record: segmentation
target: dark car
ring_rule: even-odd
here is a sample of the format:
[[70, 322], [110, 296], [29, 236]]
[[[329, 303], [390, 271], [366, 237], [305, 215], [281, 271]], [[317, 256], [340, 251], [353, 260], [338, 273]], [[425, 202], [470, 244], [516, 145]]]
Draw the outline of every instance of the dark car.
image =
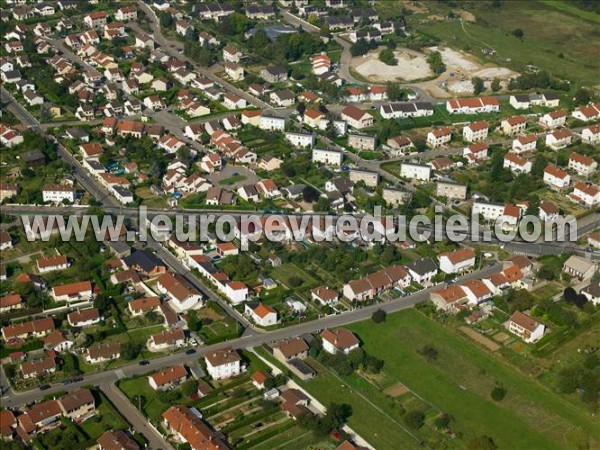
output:
[[139, 362], [140, 367], [141, 366], [144, 366], [150, 364], [150, 361], [146, 360], [143, 360]]
[[71, 379], [72, 382], [76, 382], [83, 381], [84, 377], [82, 376], [78, 376]]
[[196, 353], [196, 350], [192, 348], [193, 349], [189, 349], [185, 352], [188, 356], [189, 355]]
[[40, 390], [46, 390], [50, 388], [52, 386], [48, 384], [45, 384], [40, 386]]

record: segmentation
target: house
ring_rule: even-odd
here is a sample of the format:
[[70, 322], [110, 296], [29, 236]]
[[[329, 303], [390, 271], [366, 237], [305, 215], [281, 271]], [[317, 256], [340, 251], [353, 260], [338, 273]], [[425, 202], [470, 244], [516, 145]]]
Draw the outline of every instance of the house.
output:
[[312, 57], [311, 61], [312, 65], [312, 72], [316, 75], [321, 75], [325, 73], [329, 72], [331, 65], [331, 60], [327, 54], [323, 53]]
[[600, 117], [600, 103], [596, 103], [594, 104], [590, 104], [579, 108], [575, 110], [572, 114], [573, 117], [582, 121], [586, 122], [599, 119]]
[[549, 201], [545, 200], [540, 203], [539, 208], [539, 212], [538, 217], [544, 222], [550, 222], [556, 220], [559, 216], [559, 209], [557, 205]]
[[240, 109], [245, 108], [247, 104], [246, 100], [231, 92], [225, 94], [223, 103], [225, 107], [232, 110], [235, 109]]
[[242, 53], [238, 50], [236, 46], [232, 44], [229, 44], [223, 48], [223, 60], [226, 62], [240, 63], [242, 57]]
[[133, 317], [140, 316], [148, 312], [152, 311], [156, 311], [160, 308], [161, 302], [160, 297], [141, 297], [128, 302], [128, 308], [130, 313]]
[[331, 306], [337, 303], [339, 299], [339, 296], [337, 292], [327, 287], [319, 287], [311, 289], [311, 297], [313, 301], [318, 301], [323, 306], [327, 305]]
[[550, 186], [555, 189], [562, 189], [569, 186], [570, 182], [570, 176], [568, 173], [552, 164], [549, 164], [544, 171], [543, 177], [543, 181]]
[[99, 323], [102, 319], [99, 310], [96, 308], [87, 308], [89, 309], [79, 310], [72, 312], [67, 315], [67, 321], [71, 327], [85, 327]]
[[572, 255], [565, 262], [563, 266], [563, 272], [564, 272], [571, 276], [581, 280], [590, 279], [595, 273], [597, 269], [596, 263], [592, 261], [576, 255]]
[[14, 40], [16, 41], [11, 41], [6, 43], [4, 47], [7, 52], [13, 54], [11, 53], [16, 53], [23, 52], [24, 48], [22, 42], [18, 40]]
[[596, 125], [589, 126], [583, 129], [581, 133], [581, 138], [582, 142], [588, 144], [592, 145], [596, 145], [600, 144], [600, 124], [594, 124]]
[[574, 185], [574, 191], [568, 196], [572, 201], [587, 207], [593, 207], [600, 204], [600, 188], [594, 185], [581, 182]]
[[426, 141], [428, 146], [434, 149], [443, 145], [451, 141], [452, 135], [452, 130], [448, 127], [444, 127], [437, 129], [433, 130], [428, 133]]
[[503, 167], [508, 168], [513, 172], [530, 173], [532, 168], [532, 163], [529, 161], [511, 152], [510, 152], [505, 155], [504, 160]]
[[286, 81], [288, 78], [288, 71], [286, 68], [278, 66], [267, 66], [262, 69], [260, 73], [261, 78], [270, 83], [274, 83]]
[[511, 317], [509, 323], [509, 331], [514, 334], [515, 334], [528, 343], [532, 343], [536, 342], [544, 336], [545, 326], [530, 316], [520, 311], [515, 311]]
[[341, 118], [347, 122], [351, 126], [356, 129], [360, 129], [372, 126], [373, 124], [373, 116], [357, 107], [353, 105], [347, 105], [342, 109], [341, 114]]
[[354, 183], [362, 182], [368, 187], [374, 188], [378, 186], [379, 180], [379, 173], [365, 170], [355, 169], [350, 169], [348, 178]]
[[406, 288], [410, 283], [410, 277], [409, 273], [404, 267], [395, 265], [378, 271], [356, 280], [352, 280], [345, 284], [343, 288], [343, 296], [352, 301], [363, 301], [367, 299], [373, 298], [384, 291], [395, 287]]
[[274, 181], [270, 179], [265, 179], [255, 183], [255, 187], [258, 193], [263, 197], [268, 199], [273, 198], [280, 197], [281, 193], [278, 188]]
[[457, 273], [461, 273], [474, 267], [476, 258], [475, 252], [473, 250], [466, 248], [462, 248], [452, 252], [442, 253], [438, 255], [439, 269], [448, 274]]
[[286, 140], [296, 147], [305, 148], [310, 148], [314, 147], [316, 140], [315, 133], [290, 132], [286, 132], [285, 135]]
[[166, 108], [167, 107], [166, 102], [157, 95], [150, 95], [144, 99], [143, 103], [145, 107], [154, 111], [159, 111]]
[[13, 248], [12, 239], [11, 235], [7, 232], [3, 231], [0, 231], [0, 250], [4, 251]]
[[410, 263], [406, 267], [410, 276], [412, 280], [419, 284], [426, 284], [431, 283], [433, 277], [438, 273], [438, 269], [435, 263], [431, 258], [425, 257], [426, 258], [421, 258]]
[[68, 303], [79, 301], [88, 301], [92, 299], [93, 295], [92, 286], [89, 281], [85, 281], [81, 282], [78, 282], [60, 285], [52, 288], [50, 295], [56, 302], [65, 301]]
[[50, 373], [54, 373], [56, 370], [56, 364], [55, 360], [53, 356], [47, 355], [41, 359], [20, 363], [19, 369], [24, 379], [38, 378]]
[[239, 81], [244, 79], [244, 68], [236, 63], [226, 61], [223, 65], [225, 72], [228, 77], [234, 81]]
[[217, 187], [212, 187], [207, 190], [205, 203], [212, 206], [223, 205], [230, 205], [235, 204], [236, 200], [234, 194], [221, 188]]
[[348, 134], [348, 146], [358, 150], [369, 150], [374, 151], [377, 146], [377, 139], [375, 136], [371, 136], [354, 134]]
[[237, 192], [238, 196], [246, 201], [251, 202], [259, 202], [259, 195], [258, 191], [254, 185], [245, 185], [238, 188]]
[[185, 37], [189, 29], [193, 30], [193, 28], [189, 23], [188, 21], [181, 19], [183, 20], [177, 20], [176, 23], [176, 27], [175, 29], [178, 34]]
[[410, 163], [402, 162], [401, 167], [400, 176], [412, 180], [418, 180], [429, 181], [431, 174], [431, 166], [424, 164]]
[[119, 8], [115, 14], [115, 20], [124, 22], [133, 20], [137, 20], [137, 10], [135, 6], [128, 6]]
[[334, 330], [328, 329], [323, 330], [320, 335], [322, 339], [323, 350], [331, 354], [335, 354], [339, 352], [347, 355], [350, 352], [359, 348], [359, 342], [355, 335], [349, 330], [345, 328], [338, 328]]
[[396, 157], [405, 155], [410, 153], [415, 150], [414, 144], [412, 142], [409, 137], [403, 136], [396, 136], [388, 138], [388, 139], [384, 148], [392, 157]]
[[258, 126], [260, 122], [259, 122], [262, 115], [262, 111], [258, 110], [245, 110], [247, 111], [242, 111], [241, 116], [241, 120], [242, 124], [246, 125], [250, 124], [248, 125]]
[[201, 293], [179, 274], [171, 273], [165, 273], [158, 278], [156, 286], [160, 293], [166, 295], [172, 308], [177, 312], [183, 312], [192, 309], [197, 309], [203, 306], [205, 302]]
[[253, 322], [260, 326], [265, 327], [274, 325], [278, 323], [278, 316], [277, 311], [267, 305], [261, 303], [257, 304], [245, 304], [245, 313], [251, 318]]
[[181, 328], [174, 328], [152, 335], [149, 339], [147, 343], [148, 348], [152, 351], [164, 351], [169, 349], [183, 347], [186, 343], [186, 338], [184, 330]]
[[59, 399], [59, 403], [64, 416], [79, 424], [92, 417], [96, 412], [94, 396], [90, 390], [85, 388], [80, 388], [75, 391], [69, 393], [63, 396]]
[[339, 151], [333, 150], [313, 148], [312, 153], [312, 162], [316, 163], [340, 166], [343, 159], [343, 153]]
[[116, 359], [120, 357], [121, 347], [121, 342], [108, 342], [105, 343], [94, 345], [88, 348], [84, 354], [84, 357], [87, 362], [91, 364], [96, 364], [105, 362]]
[[56, 352], [62, 352], [70, 350], [73, 347], [74, 343], [72, 340], [68, 339], [65, 332], [61, 330], [56, 330], [48, 335], [43, 339], [44, 349], [48, 351], [52, 350]]
[[486, 139], [488, 135], [489, 126], [487, 122], [483, 121], [477, 121], [479, 122], [474, 122], [464, 127], [463, 128], [463, 138], [468, 142], [474, 143], [475, 142], [481, 141]]
[[121, 259], [122, 262], [125, 269], [134, 269], [135, 271], [147, 276], [154, 276], [166, 272], [166, 264], [148, 250], [135, 250], [135, 251]]
[[430, 299], [435, 306], [439, 309], [448, 312], [454, 312], [458, 310], [459, 306], [468, 302], [468, 298], [464, 289], [458, 285], [454, 284], [443, 288], [435, 290], [430, 293]]
[[[197, 409], [175, 404], [162, 414], [162, 419], [161, 426], [165, 429], [167, 434], [173, 438], [177, 443], [189, 444], [189, 448], [193, 450], [226, 450], [230, 447], [202, 420], [202, 415]], [[207, 7], [214, 4], [204, 4], [198, 4], [198, 8], [203, 6]]]
[[434, 109], [432, 104], [427, 102], [400, 102], [394, 103], [384, 104], [380, 106], [380, 114], [385, 119], [407, 118], [412, 117], [420, 117], [433, 115]]
[[573, 134], [571, 130], [567, 128], [565, 128], [558, 130], [554, 131], [546, 136], [545, 142], [547, 146], [554, 150], [559, 150], [570, 145], [572, 140]]
[[600, 303], [600, 282], [596, 281], [591, 283], [582, 289], [581, 293], [586, 296], [586, 298], [596, 306]]
[[39, 94], [34, 91], [28, 90], [26, 90], [23, 94], [23, 96], [28, 104], [31, 106], [42, 105], [44, 102], [44, 98]]
[[67, 269], [69, 265], [68, 262], [67, 257], [63, 255], [59, 255], [54, 257], [44, 258], [40, 258], [36, 261], [36, 265], [39, 273], [46, 273], [61, 270]]
[[274, 8], [270, 5], [262, 5], [252, 4], [247, 6], [246, 7], [245, 11], [247, 18], [255, 20], [267, 20], [275, 17], [275, 12]]
[[514, 136], [523, 133], [526, 127], [527, 123], [526, 117], [522, 115], [513, 116], [506, 119], [502, 120], [500, 127], [501, 127], [503, 133], [509, 136]]
[[244, 369], [241, 358], [237, 352], [231, 348], [226, 349], [211, 351], [204, 357], [208, 374], [215, 380], [227, 379], [239, 375]]
[[99, 11], [94, 12], [90, 13], [84, 17], [83, 21], [89, 28], [101, 30], [106, 26], [107, 22], [107, 16], [105, 12]]
[[572, 152], [569, 157], [568, 164], [568, 168], [575, 171], [579, 175], [587, 177], [593, 174], [597, 170], [598, 164], [595, 160], [587, 156], [582, 155], [576, 152]]
[[477, 305], [491, 298], [493, 294], [492, 292], [482, 280], [476, 279], [470, 279], [460, 284], [466, 294], [468, 299], [468, 303], [473, 305]]
[[594, 248], [600, 248], [600, 231], [596, 231], [590, 234], [589, 234], [587, 238], [588, 244]]
[[140, 448], [137, 442], [126, 434], [123, 430], [110, 430], [105, 432], [98, 438], [96, 442], [98, 445], [98, 450], [139, 450]]
[[148, 381], [151, 387], [155, 390], [167, 391], [176, 387], [185, 381], [188, 376], [187, 370], [183, 364], [179, 364], [171, 367], [164, 368], [148, 376]]
[[5, 313], [13, 310], [22, 308], [24, 304], [21, 295], [17, 294], [11, 294], [4, 296], [0, 297], [0, 313]]
[[537, 144], [537, 136], [534, 134], [530, 134], [528, 135], [522, 135], [513, 140], [512, 147], [512, 152], [518, 154], [530, 151], [535, 151]]
[[466, 199], [467, 193], [467, 186], [451, 181], [438, 181], [436, 184], [436, 196], [443, 197], [449, 199], [458, 200], [462, 200]]
[[566, 121], [567, 115], [567, 109], [560, 109], [544, 114], [540, 119], [540, 124], [546, 128], [552, 129], [564, 126]]
[[484, 97], [480, 98], [465, 98], [450, 100], [446, 102], [447, 111], [452, 114], [475, 114], [482, 113], [499, 112], [500, 108], [498, 99], [493, 97]]
[[288, 389], [283, 392], [281, 396], [283, 400], [281, 407], [287, 414], [287, 415], [295, 420], [304, 415], [310, 415], [314, 414], [307, 408], [310, 400], [304, 393], [296, 389]]
[[258, 127], [261, 129], [271, 131], [284, 131], [286, 122], [285, 118], [281, 118], [272, 116], [260, 115]]
[[297, 337], [284, 341], [278, 342], [273, 348], [273, 354], [276, 359], [284, 363], [294, 359], [305, 359], [308, 355], [309, 348], [306, 342], [301, 337]]
[[283, 107], [287, 107], [292, 106], [295, 102], [295, 97], [294, 93], [287, 89], [276, 91], [271, 93], [269, 97], [270, 98], [270, 102], [278, 106]]

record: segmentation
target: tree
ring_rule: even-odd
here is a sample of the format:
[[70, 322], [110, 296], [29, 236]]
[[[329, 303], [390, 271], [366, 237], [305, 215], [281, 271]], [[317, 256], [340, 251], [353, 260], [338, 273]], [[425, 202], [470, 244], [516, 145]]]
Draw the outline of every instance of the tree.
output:
[[198, 381], [194, 379], [190, 379], [186, 381], [181, 385], [181, 393], [186, 397], [190, 397], [196, 393], [197, 393], [198, 389]]
[[[403, 100], [405, 97], [405, 93], [400, 83], [390, 82], [386, 82], [386, 92], [389, 100]], [[384, 122], [387, 123], [388, 121]]]
[[319, 192], [313, 187], [311, 186], [306, 186], [302, 193], [303, 197], [303, 200], [308, 203], [312, 203], [318, 200], [320, 196]]
[[331, 402], [327, 408], [325, 419], [328, 423], [332, 430], [340, 429], [346, 422], [352, 414], [352, 409], [350, 405], [342, 403]]
[[501, 86], [500, 81], [498, 78], [494, 78], [491, 83], [491, 91], [495, 93], [501, 90]]
[[500, 401], [503, 400], [506, 395], [507, 391], [503, 387], [499, 386], [497, 386], [492, 389], [491, 394], [492, 399], [496, 401]]
[[497, 447], [492, 438], [487, 436], [481, 436], [471, 439], [467, 445], [467, 450], [496, 450]]
[[387, 314], [384, 310], [380, 309], [379, 309], [372, 313], [371, 320], [375, 323], [381, 323], [385, 322]]
[[434, 51], [429, 54], [427, 58], [427, 62], [434, 73], [439, 74], [445, 72], [446, 68], [441, 55], [440, 51]]
[[438, 353], [437, 349], [432, 346], [428, 345], [424, 345], [418, 352], [419, 353], [423, 356], [430, 362], [434, 361], [437, 359]]
[[418, 430], [424, 425], [425, 415], [422, 411], [417, 410], [413, 410], [406, 413], [403, 418], [405, 424], [410, 428], [414, 430]]
[[485, 87], [484, 83], [482, 79], [478, 77], [473, 77], [472, 80], [473, 88], [473, 92], [475, 95], [479, 95], [481, 93], [485, 91]]
[[160, 23], [161, 27], [166, 28], [171, 28], [173, 25], [173, 17], [168, 13], [164, 12], [160, 14]]
[[187, 320], [187, 324], [190, 331], [198, 332], [201, 329], [202, 323], [201, 319], [199, 318], [196, 310], [191, 310], [188, 314]]
[[452, 419], [450, 415], [446, 413], [443, 413], [435, 419], [434, 422], [435, 427], [439, 429], [446, 429], [450, 423]]
[[572, 287], [568, 287], [563, 291], [563, 296], [566, 302], [574, 302], [574, 301], [577, 296], [577, 292]]
[[358, 39], [356, 43], [352, 44], [350, 48], [350, 52], [352, 56], [360, 56], [364, 55], [369, 52], [370, 48], [369, 43], [364, 39]]
[[397, 65], [397, 60], [394, 55], [394, 53], [391, 49], [387, 48], [385, 48], [380, 52], [379, 57], [380, 61], [384, 62], [387, 65], [393, 66]]
[[522, 29], [518, 28], [514, 30], [513, 29], [512, 35], [520, 39], [524, 37], [524, 32]]
[[584, 307], [588, 300], [587, 296], [585, 294], [581, 293], [575, 297], [573, 301], [576, 306], [581, 309]]
[[121, 357], [126, 360], [132, 360], [136, 358], [140, 354], [141, 350], [141, 345], [129, 341], [121, 344]]
[[296, 110], [300, 116], [303, 116], [306, 110], [306, 106], [304, 102], [299, 102], [296, 107]]
[[591, 97], [589, 92], [587, 89], [583, 88], [579, 88], [576, 92], [574, 96], [574, 101], [575, 105], [578, 105], [587, 104], [591, 101]]

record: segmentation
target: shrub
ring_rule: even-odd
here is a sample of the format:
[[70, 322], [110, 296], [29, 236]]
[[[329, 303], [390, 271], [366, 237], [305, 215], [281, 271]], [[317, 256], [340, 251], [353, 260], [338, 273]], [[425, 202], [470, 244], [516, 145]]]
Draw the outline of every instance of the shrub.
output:
[[491, 392], [491, 396], [493, 400], [498, 401], [496, 402], [503, 400], [506, 395], [507, 391], [503, 387], [497, 386], [496, 385]]

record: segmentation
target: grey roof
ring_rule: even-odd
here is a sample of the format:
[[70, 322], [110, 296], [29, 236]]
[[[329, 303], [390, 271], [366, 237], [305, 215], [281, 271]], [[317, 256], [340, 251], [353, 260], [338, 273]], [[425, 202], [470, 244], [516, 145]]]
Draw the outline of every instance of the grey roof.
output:
[[158, 258], [154, 254], [144, 250], [137, 250], [122, 259], [125, 264], [129, 267], [135, 266], [139, 266], [144, 271], [148, 272], [159, 266], [164, 266], [164, 263]]
[[594, 282], [582, 289], [582, 292], [590, 294], [591, 296], [596, 298], [600, 296], [600, 282]]
[[431, 258], [427, 257], [412, 262], [407, 265], [407, 268], [420, 275], [423, 275], [427, 273], [432, 272], [437, 270], [437, 266]]
[[302, 194], [304, 190], [307, 187], [303, 184], [295, 184], [286, 187], [282, 189], [282, 191], [287, 192], [289, 196], [294, 196]]

